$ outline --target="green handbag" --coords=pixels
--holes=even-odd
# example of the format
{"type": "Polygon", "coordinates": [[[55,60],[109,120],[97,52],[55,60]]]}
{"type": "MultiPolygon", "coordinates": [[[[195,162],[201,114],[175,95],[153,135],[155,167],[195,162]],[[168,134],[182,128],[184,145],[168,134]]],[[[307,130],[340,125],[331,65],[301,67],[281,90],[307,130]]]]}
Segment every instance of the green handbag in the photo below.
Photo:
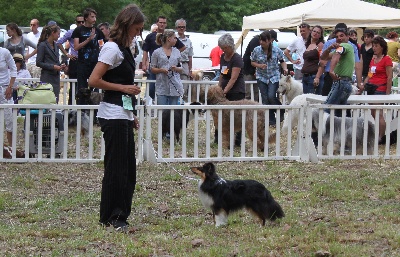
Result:
{"type": "Polygon", "coordinates": [[[18,103],[21,104],[56,104],[56,98],[51,84],[39,82],[40,83],[33,83],[30,85],[20,85],[17,92],[18,98],[18,103]]]}

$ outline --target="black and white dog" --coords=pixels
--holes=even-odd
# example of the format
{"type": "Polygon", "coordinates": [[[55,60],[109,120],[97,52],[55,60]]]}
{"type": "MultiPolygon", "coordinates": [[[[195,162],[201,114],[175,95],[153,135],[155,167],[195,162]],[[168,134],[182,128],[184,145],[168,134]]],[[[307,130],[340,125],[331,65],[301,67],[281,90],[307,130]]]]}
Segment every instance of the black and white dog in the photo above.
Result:
{"type": "MultiPolygon", "coordinates": [[[[182,130],[183,111],[185,110],[181,109],[176,109],[178,110],[174,110],[174,120],[173,118],[174,126],[174,134],[177,142],[179,142],[180,134],[182,130]]],[[[162,116],[162,136],[165,137],[167,133],[172,134],[170,133],[171,115],[171,111],[172,110],[168,109],[163,111],[162,116]]],[[[195,113],[196,109],[187,109],[186,112],[186,121],[185,123],[187,128],[189,121],[193,120],[195,113]]],[[[203,105],[199,102],[193,102],[189,104],[187,105],[203,105]]],[[[201,109],[198,114],[202,113],[201,109]]]]}
{"type": "Polygon", "coordinates": [[[356,152],[361,155],[363,151],[363,142],[364,134],[367,133],[367,153],[372,155],[374,145],[375,133],[375,129],[374,125],[371,121],[367,121],[367,132],[364,128],[365,119],[360,117],[356,118],[350,117],[345,117],[344,124],[344,131],[342,131],[342,117],[333,116],[333,131],[331,131],[331,119],[330,114],[323,111],[322,114],[322,121],[319,120],[319,113],[320,113],[318,109],[314,109],[312,113],[312,128],[313,132],[322,133],[322,153],[327,154],[328,146],[330,142],[331,133],[333,133],[333,149],[334,153],[338,153],[340,149],[342,137],[346,138],[345,139],[345,149],[352,149],[352,143],[354,123],[352,119],[356,119],[356,125],[355,132],[354,136],[356,137],[356,152]],[[319,125],[321,121],[323,125],[321,131],[319,125]]]}
{"type": "Polygon", "coordinates": [[[274,199],[271,194],[264,185],[257,181],[253,180],[225,180],[217,175],[215,167],[212,163],[207,163],[200,167],[192,167],[191,171],[201,177],[199,184],[199,197],[204,206],[212,210],[214,222],[215,226],[227,225],[228,215],[233,212],[244,208],[246,209],[260,220],[264,227],[266,220],[270,220],[272,221],[285,216],[281,207],[274,199]]]}

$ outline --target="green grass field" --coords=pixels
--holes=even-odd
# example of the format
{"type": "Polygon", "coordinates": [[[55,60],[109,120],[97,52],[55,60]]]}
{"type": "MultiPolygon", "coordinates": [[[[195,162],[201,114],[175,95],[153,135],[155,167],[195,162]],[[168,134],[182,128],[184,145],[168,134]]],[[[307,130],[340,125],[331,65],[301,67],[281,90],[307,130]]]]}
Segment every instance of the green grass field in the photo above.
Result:
{"type": "Polygon", "coordinates": [[[181,177],[172,168],[195,179],[188,167],[202,165],[198,163],[158,164],[143,163],[138,165],[138,180],[130,219],[130,230],[128,234],[117,233],[110,229],[101,228],[98,224],[98,215],[102,174],[103,170],[102,163],[88,164],[44,164],[38,163],[16,164],[8,163],[2,165],[0,177],[0,256],[400,256],[400,182],[399,161],[343,161],[333,160],[317,164],[286,162],[217,163],[218,174],[226,179],[255,179],[263,183],[269,189],[285,211],[287,217],[263,227],[244,210],[229,216],[228,226],[219,228],[213,226],[211,212],[203,208],[198,197],[196,181],[181,177]]]}

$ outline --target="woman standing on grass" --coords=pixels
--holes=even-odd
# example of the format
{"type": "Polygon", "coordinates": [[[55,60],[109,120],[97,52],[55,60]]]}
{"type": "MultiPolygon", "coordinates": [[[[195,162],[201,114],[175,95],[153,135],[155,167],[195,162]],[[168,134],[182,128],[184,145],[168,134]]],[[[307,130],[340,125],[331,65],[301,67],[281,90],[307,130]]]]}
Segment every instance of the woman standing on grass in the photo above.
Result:
{"type": "MultiPolygon", "coordinates": [[[[251,55],[251,65],[256,68],[256,76],[258,87],[260,91],[262,99],[262,103],[266,105],[282,105],[277,96],[277,90],[279,85],[280,73],[280,66],[281,66],[285,75],[288,74],[287,64],[284,60],[284,54],[280,48],[273,45],[273,40],[269,31],[265,31],[260,34],[260,46],[255,47],[251,55]]],[[[276,125],[276,118],[275,116],[276,110],[270,108],[269,125],[276,125]]],[[[284,111],[280,112],[281,121],[283,121],[284,111]]]]}
{"type": "Polygon", "coordinates": [[[60,72],[65,68],[65,64],[60,63],[59,53],[59,49],[56,43],[60,35],[60,28],[56,25],[49,26],[45,26],[42,31],[38,43],[36,65],[41,68],[40,82],[50,83],[52,85],[54,93],[56,97],[56,102],[58,103],[59,96],[60,92],[60,72]]]}
{"type": "Polygon", "coordinates": [[[103,102],[100,103],[97,115],[105,141],[104,174],[102,185],[100,208],[100,224],[106,226],[112,226],[118,231],[126,232],[128,225],[127,219],[131,212],[132,200],[136,182],[136,167],[135,146],[133,129],[139,127],[137,118],[133,114],[135,96],[141,92],[140,87],[134,84],[135,64],[130,48],[133,38],[141,34],[144,24],[145,17],[137,5],[129,4],[117,16],[110,32],[109,41],[105,43],[100,52],[97,63],[89,79],[89,86],[105,90],[103,102]]]}
{"type": "Polygon", "coordinates": [[[165,30],[164,33],[158,33],[156,36],[156,43],[162,46],[154,51],[151,58],[151,72],[156,75],[156,83],[155,85],[158,105],[178,105],[179,99],[183,94],[183,85],[180,78],[180,74],[184,72],[181,66],[181,53],[175,46],[177,39],[174,31],[170,30],[165,30]]]}
{"type": "MultiPolygon", "coordinates": [[[[388,45],[386,41],[380,36],[375,36],[372,41],[374,56],[370,62],[369,71],[368,75],[364,81],[364,88],[368,87],[367,83],[377,86],[375,92],[371,92],[372,94],[377,95],[389,95],[391,92],[392,83],[393,71],[392,72],[393,64],[391,58],[387,55],[388,51],[388,45]]],[[[381,109],[379,120],[379,141],[380,143],[385,133],[386,123],[383,116],[383,112],[381,109]]],[[[376,112],[375,108],[371,112],[373,117],[375,118],[376,112]]]]}
{"type": "MultiPolygon", "coordinates": [[[[220,59],[220,69],[219,86],[222,87],[224,93],[226,98],[231,101],[241,100],[245,98],[245,83],[243,71],[244,63],[242,58],[239,54],[235,52],[234,38],[228,33],[221,36],[218,40],[218,45],[223,52],[220,59]]],[[[241,146],[241,131],[235,134],[235,146],[241,146]]],[[[214,142],[218,144],[218,131],[219,130],[215,129],[215,133],[214,142]]]]}

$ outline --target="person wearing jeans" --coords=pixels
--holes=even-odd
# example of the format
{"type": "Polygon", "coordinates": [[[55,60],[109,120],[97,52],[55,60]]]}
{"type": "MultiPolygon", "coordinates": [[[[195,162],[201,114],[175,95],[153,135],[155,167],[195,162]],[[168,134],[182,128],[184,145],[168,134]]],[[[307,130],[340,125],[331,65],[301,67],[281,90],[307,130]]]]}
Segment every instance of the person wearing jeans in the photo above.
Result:
{"type": "MultiPolygon", "coordinates": [[[[284,55],[282,51],[279,47],[273,46],[272,42],[273,40],[269,31],[265,31],[260,34],[260,46],[255,47],[250,57],[252,66],[256,67],[256,76],[258,87],[260,91],[263,105],[282,105],[277,96],[277,90],[279,85],[280,71],[279,63],[283,69],[285,76],[288,72],[286,63],[284,60],[284,55]]],[[[270,109],[269,121],[269,125],[276,125],[275,109],[270,109]]],[[[281,111],[281,116],[283,119],[283,111],[281,111]]]]}
{"type": "MultiPolygon", "coordinates": [[[[278,98],[276,93],[279,86],[279,82],[273,82],[273,84],[270,80],[268,83],[264,83],[264,82],[258,79],[257,78],[257,83],[259,90],[261,94],[262,102],[265,105],[281,105],[281,103],[278,98]]],[[[275,118],[276,109],[270,109],[269,112],[269,125],[275,125],[276,123],[276,116],[275,118]]],[[[283,111],[281,111],[281,120],[279,121],[283,121],[283,111]]]]}
{"type": "MultiPolygon", "coordinates": [[[[327,51],[335,50],[329,55],[333,56],[331,58],[330,72],[329,73],[333,80],[332,88],[329,93],[325,104],[338,104],[343,105],[347,104],[347,100],[350,95],[352,91],[352,77],[355,63],[353,46],[348,43],[349,35],[347,30],[341,29],[336,29],[334,33],[337,39],[337,43],[335,43],[328,47],[327,51]]],[[[336,110],[335,113],[336,116],[341,116],[341,110],[336,110]]],[[[326,111],[327,112],[331,111],[328,108],[326,111]]]]}

